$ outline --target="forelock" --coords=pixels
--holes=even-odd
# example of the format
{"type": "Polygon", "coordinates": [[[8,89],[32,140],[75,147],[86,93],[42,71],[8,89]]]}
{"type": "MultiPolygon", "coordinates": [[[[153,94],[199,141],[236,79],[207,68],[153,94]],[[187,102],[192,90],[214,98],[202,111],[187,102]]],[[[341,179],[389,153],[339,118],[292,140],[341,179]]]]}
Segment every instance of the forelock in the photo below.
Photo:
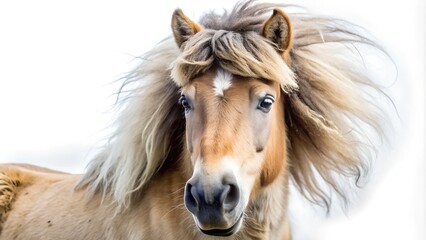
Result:
{"type": "Polygon", "coordinates": [[[195,35],[182,45],[181,54],[172,65],[172,77],[178,85],[183,86],[197,76],[203,73],[215,65],[233,74],[245,77],[264,79],[278,82],[286,92],[298,88],[294,78],[294,74],[277,51],[274,48],[273,44],[255,31],[247,31],[239,32],[227,30],[221,30],[205,29],[195,35]]]}

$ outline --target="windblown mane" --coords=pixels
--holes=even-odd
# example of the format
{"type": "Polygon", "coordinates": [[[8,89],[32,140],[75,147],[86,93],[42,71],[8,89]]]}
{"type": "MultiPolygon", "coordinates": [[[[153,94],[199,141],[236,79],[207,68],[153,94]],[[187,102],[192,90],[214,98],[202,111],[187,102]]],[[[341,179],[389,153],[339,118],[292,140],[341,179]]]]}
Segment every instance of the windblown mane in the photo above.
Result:
{"type": "Polygon", "coordinates": [[[330,203],[330,194],[324,189],[323,182],[344,198],[338,179],[339,175],[358,181],[368,167],[369,142],[364,133],[366,127],[381,136],[380,111],[374,104],[373,93],[380,93],[381,89],[365,74],[366,70],[355,46],[360,45],[378,48],[373,42],[353,31],[358,28],[344,21],[305,14],[289,14],[294,33],[293,46],[288,64],[277,54],[272,43],[260,35],[264,21],[269,17],[272,10],[277,7],[286,8],[290,5],[261,3],[245,1],[237,4],[232,11],[221,14],[210,12],[204,15],[200,23],[204,30],[198,33],[179,48],[172,38],[167,38],[143,56],[141,64],[126,76],[123,86],[120,115],[115,125],[115,131],[102,152],[90,164],[78,187],[87,187],[90,193],[110,194],[121,206],[131,202],[132,195],[144,188],[165,163],[178,160],[182,147],[185,123],[181,108],[178,104],[180,86],[213,66],[220,66],[233,74],[270,80],[279,82],[286,96],[285,102],[290,172],[296,186],[307,199],[328,207],[330,203]]]}

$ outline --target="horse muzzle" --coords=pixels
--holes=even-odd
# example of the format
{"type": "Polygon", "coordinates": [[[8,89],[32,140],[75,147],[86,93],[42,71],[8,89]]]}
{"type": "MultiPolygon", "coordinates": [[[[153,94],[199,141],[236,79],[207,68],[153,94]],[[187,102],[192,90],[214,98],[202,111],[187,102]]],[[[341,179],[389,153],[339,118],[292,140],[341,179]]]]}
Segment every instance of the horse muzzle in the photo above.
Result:
{"type": "Polygon", "coordinates": [[[191,212],[198,227],[204,234],[219,236],[228,236],[237,232],[241,226],[242,220],[241,193],[234,177],[227,176],[214,183],[209,183],[206,180],[199,177],[193,177],[186,183],[184,200],[186,208],[191,212]]]}

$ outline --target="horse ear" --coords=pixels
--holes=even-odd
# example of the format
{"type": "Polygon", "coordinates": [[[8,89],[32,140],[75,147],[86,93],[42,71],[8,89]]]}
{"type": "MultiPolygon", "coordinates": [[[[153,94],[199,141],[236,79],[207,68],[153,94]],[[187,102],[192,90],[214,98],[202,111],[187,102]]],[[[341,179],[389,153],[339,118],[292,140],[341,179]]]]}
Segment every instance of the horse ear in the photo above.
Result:
{"type": "Polygon", "coordinates": [[[188,18],[180,9],[176,9],[173,14],[172,21],[172,28],[175,40],[178,46],[181,47],[183,43],[187,41],[187,40],[198,32],[202,30],[201,26],[200,26],[188,18]]]}
{"type": "Polygon", "coordinates": [[[288,53],[292,46],[292,28],[289,17],[281,9],[275,8],[272,15],[264,24],[263,29],[262,35],[266,38],[275,44],[276,44],[277,50],[282,53],[288,53]]]}

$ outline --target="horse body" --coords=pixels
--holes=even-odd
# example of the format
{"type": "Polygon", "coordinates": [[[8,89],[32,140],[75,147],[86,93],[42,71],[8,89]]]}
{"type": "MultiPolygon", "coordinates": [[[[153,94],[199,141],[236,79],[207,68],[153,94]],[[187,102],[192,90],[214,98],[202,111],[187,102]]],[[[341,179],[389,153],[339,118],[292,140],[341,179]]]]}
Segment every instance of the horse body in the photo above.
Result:
{"type": "MultiPolygon", "coordinates": [[[[35,171],[32,166],[2,165],[0,169],[4,175],[0,177],[2,181],[7,174],[18,188],[8,203],[13,205],[13,211],[7,212],[7,220],[1,223],[2,227],[0,239],[14,239],[18,240],[41,239],[103,239],[107,240],[128,239],[155,239],[159,236],[163,239],[213,239],[213,237],[207,237],[197,230],[193,220],[188,212],[183,206],[183,189],[186,179],[178,168],[166,175],[160,174],[146,191],[143,197],[139,198],[139,202],[128,211],[118,213],[113,210],[116,206],[108,199],[103,199],[99,196],[92,197],[89,202],[84,191],[75,191],[74,189],[81,176],[61,173],[39,168],[35,171]]],[[[231,239],[289,239],[289,226],[284,214],[276,214],[281,208],[271,209],[271,206],[277,206],[269,202],[280,201],[285,207],[283,185],[279,183],[269,191],[260,194],[257,201],[253,201],[252,208],[257,210],[248,213],[249,220],[244,229],[231,239]],[[252,215],[260,210],[264,216],[252,215]],[[282,192],[282,196],[271,193],[282,192]],[[288,237],[277,237],[287,235],[288,237]]]]}
{"type": "MultiPolygon", "coordinates": [[[[131,211],[123,213],[117,213],[113,210],[116,206],[107,199],[103,199],[99,196],[94,196],[89,202],[83,191],[75,191],[74,189],[80,176],[65,174],[53,174],[41,172],[30,171],[24,168],[3,166],[3,173],[10,175],[17,170],[21,174],[20,179],[28,177],[28,181],[19,183],[16,199],[13,203],[13,210],[7,215],[7,221],[3,223],[3,228],[1,239],[133,239],[154,239],[156,235],[166,239],[179,239],[174,237],[181,235],[183,240],[187,234],[178,232],[168,235],[170,229],[185,229],[192,224],[186,220],[188,214],[179,208],[175,211],[167,212],[182,204],[177,204],[179,198],[172,198],[176,201],[164,201],[164,196],[169,195],[181,187],[174,189],[170,189],[172,185],[176,184],[180,181],[172,181],[168,184],[161,183],[152,185],[159,187],[147,192],[150,197],[142,197],[139,204],[134,206],[131,211]],[[170,219],[182,219],[171,223],[170,219]]],[[[190,234],[193,229],[189,229],[190,234]]],[[[169,181],[173,178],[168,177],[169,181]]]]}
{"type": "Polygon", "coordinates": [[[358,48],[351,49],[356,43],[376,47],[374,43],[358,34],[350,31],[342,22],[332,19],[294,14],[289,16],[273,4],[256,4],[252,1],[242,1],[231,12],[218,15],[213,12],[206,14],[200,24],[193,22],[179,10],[175,11],[172,18],[173,38],[167,38],[145,55],[141,64],[126,76],[121,92],[124,96],[114,132],[97,157],[93,159],[84,175],[72,175],[28,165],[0,165],[0,239],[223,239],[292,239],[288,214],[288,187],[291,179],[299,191],[309,200],[328,208],[331,202],[330,189],[345,200],[345,194],[338,177],[351,178],[357,182],[367,167],[369,138],[364,134],[370,130],[381,135],[380,112],[376,105],[374,92],[381,94],[382,90],[358,67],[364,64],[363,58],[357,59],[358,48]]]}

